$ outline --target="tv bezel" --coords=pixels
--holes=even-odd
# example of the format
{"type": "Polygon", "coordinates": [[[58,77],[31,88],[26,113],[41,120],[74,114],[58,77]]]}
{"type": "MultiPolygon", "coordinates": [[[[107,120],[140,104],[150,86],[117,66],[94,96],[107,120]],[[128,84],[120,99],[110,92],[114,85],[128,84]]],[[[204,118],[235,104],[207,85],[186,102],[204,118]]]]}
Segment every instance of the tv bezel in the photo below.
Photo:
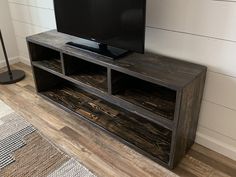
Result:
{"type": "MultiPolygon", "coordinates": [[[[142,27],[143,25],[142,38],[142,42],[143,40],[142,46],[142,50],[140,51],[135,50],[131,50],[119,45],[115,45],[109,42],[105,41],[90,37],[87,36],[82,34],[78,35],[71,34],[68,32],[60,31],[60,29],[58,29],[58,18],[56,14],[55,1],[57,0],[53,0],[54,10],[55,14],[56,24],[58,32],[59,32],[73,36],[87,40],[94,42],[95,42],[99,45],[106,45],[110,46],[114,48],[122,49],[131,52],[135,52],[144,54],[145,50],[145,40],[146,24],[146,0],[142,0],[143,4],[143,15],[142,13],[143,18],[143,22],[142,27]]],[[[73,44],[73,41],[69,42],[71,43],[72,42],[73,44]]]]}

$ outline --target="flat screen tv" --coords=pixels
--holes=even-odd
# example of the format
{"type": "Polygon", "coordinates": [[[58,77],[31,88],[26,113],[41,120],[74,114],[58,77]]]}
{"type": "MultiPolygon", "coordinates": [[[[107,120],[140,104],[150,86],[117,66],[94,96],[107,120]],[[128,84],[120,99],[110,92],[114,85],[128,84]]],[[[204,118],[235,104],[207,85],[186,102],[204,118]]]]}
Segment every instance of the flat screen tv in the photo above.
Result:
{"type": "Polygon", "coordinates": [[[146,0],[54,0],[55,13],[58,31],[64,33],[88,40],[74,41],[69,42],[68,44],[105,55],[112,58],[119,58],[129,51],[134,52],[144,53],[145,29],[146,0]]]}

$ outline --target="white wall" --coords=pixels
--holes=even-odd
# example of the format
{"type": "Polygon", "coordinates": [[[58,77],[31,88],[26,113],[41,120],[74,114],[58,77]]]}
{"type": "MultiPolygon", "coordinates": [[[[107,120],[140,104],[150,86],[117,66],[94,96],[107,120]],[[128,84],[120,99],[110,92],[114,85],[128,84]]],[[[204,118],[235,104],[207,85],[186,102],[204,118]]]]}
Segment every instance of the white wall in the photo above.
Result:
{"type": "MultiPolygon", "coordinates": [[[[147,13],[146,48],[149,51],[179,58],[208,66],[209,68],[199,124],[196,141],[201,144],[236,160],[236,2],[232,1],[196,0],[147,0],[147,13]]],[[[12,18],[16,33],[17,42],[21,56],[28,60],[28,55],[25,40],[25,36],[36,33],[55,28],[55,24],[52,0],[9,0],[12,18]]]]}
{"type": "MultiPolygon", "coordinates": [[[[8,1],[6,0],[0,0],[0,28],[2,31],[2,33],[4,40],[6,48],[9,58],[12,62],[16,62],[16,61],[18,58],[18,51],[15,37],[12,23],[9,10],[8,1]]],[[[4,65],[5,62],[1,44],[0,45],[0,67],[4,65]]]]}

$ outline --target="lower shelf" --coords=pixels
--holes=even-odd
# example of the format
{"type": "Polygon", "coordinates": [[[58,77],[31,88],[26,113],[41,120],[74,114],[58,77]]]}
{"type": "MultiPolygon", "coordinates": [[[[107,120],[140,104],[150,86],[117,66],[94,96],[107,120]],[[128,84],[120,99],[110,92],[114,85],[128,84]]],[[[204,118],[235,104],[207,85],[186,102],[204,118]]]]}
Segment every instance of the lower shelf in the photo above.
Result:
{"type": "Polygon", "coordinates": [[[99,126],[133,145],[141,149],[149,155],[160,160],[165,163],[168,163],[169,161],[171,142],[171,137],[172,133],[171,131],[149,121],[144,118],[113,105],[101,99],[83,91],[73,86],[71,85],[53,89],[40,93],[44,96],[70,110],[80,115],[99,126]]]}
{"type": "Polygon", "coordinates": [[[105,93],[107,90],[107,81],[106,72],[105,74],[103,73],[99,73],[92,72],[88,73],[74,74],[73,74],[68,77],[70,77],[76,80],[87,84],[88,85],[89,85],[104,91],[105,93]]]}

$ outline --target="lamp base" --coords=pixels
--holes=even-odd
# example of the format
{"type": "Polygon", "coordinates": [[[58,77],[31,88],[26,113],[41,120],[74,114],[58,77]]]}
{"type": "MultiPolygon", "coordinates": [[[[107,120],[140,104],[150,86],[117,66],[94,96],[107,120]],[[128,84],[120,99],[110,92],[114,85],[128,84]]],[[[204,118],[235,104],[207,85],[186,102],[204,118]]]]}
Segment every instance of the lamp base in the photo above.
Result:
{"type": "Polygon", "coordinates": [[[7,84],[13,84],[22,80],[25,78],[25,74],[24,71],[18,70],[12,70],[12,78],[9,74],[9,72],[5,72],[0,74],[0,84],[4,85],[7,84]]]}

